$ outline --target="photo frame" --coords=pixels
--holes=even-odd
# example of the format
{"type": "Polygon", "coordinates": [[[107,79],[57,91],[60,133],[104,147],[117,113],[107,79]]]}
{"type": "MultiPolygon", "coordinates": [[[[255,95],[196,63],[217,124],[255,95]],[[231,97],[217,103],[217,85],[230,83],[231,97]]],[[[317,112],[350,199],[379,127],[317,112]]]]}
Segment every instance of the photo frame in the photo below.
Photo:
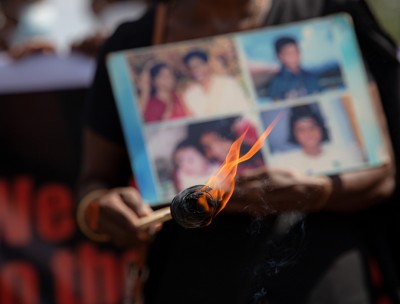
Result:
{"type": "Polygon", "coordinates": [[[106,59],[114,93],[135,178],[142,196],[151,205],[167,204],[179,191],[194,184],[205,183],[223,162],[229,147],[236,138],[247,131],[242,149],[243,154],[278,115],[278,121],[261,150],[253,157],[252,162],[241,164],[238,173],[260,167],[290,167],[309,175],[334,174],[381,165],[386,157],[381,148],[383,144],[382,135],[368,89],[368,83],[364,66],[355,35],[351,18],[345,13],[273,27],[112,53],[106,59]]]}

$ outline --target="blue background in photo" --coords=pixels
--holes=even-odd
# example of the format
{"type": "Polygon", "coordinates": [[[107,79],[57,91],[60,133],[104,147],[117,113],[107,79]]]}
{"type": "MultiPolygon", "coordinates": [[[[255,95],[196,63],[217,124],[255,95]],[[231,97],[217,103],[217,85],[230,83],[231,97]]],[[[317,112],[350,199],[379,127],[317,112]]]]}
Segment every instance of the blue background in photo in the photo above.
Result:
{"type": "Polygon", "coordinates": [[[273,64],[277,64],[279,61],[275,53],[275,42],[279,37],[288,36],[294,38],[300,46],[302,62],[302,66],[307,69],[319,69],[325,65],[337,63],[338,56],[335,45],[331,22],[320,22],[317,24],[310,24],[297,27],[292,26],[277,29],[252,33],[240,36],[239,40],[242,44],[243,49],[248,59],[273,64]]]}
{"type": "MultiPolygon", "coordinates": [[[[351,126],[349,118],[340,99],[336,98],[337,99],[316,103],[318,102],[307,104],[312,108],[314,112],[319,114],[322,118],[327,129],[330,138],[330,142],[342,146],[350,143],[354,143],[355,139],[354,132],[351,126]]],[[[288,142],[289,134],[290,130],[289,129],[290,109],[297,106],[293,106],[288,108],[276,109],[262,112],[260,115],[263,123],[263,127],[266,128],[274,119],[279,113],[283,114],[281,119],[270,134],[267,139],[268,146],[271,154],[284,152],[298,149],[298,146],[292,143],[288,142]]]]}
{"type": "MultiPolygon", "coordinates": [[[[339,54],[340,50],[337,46],[335,32],[331,21],[324,21],[320,20],[317,23],[313,22],[299,26],[299,25],[265,30],[239,35],[238,41],[248,61],[258,62],[268,65],[273,68],[281,65],[275,51],[275,41],[282,37],[290,37],[295,39],[299,46],[301,53],[301,67],[317,76],[319,84],[322,90],[331,89],[340,89],[344,88],[344,83],[341,68],[339,62],[339,54]]],[[[268,96],[268,92],[264,92],[264,89],[256,88],[258,99],[260,103],[272,101],[268,96]]],[[[265,85],[270,81],[265,80],[265,85]]]]}

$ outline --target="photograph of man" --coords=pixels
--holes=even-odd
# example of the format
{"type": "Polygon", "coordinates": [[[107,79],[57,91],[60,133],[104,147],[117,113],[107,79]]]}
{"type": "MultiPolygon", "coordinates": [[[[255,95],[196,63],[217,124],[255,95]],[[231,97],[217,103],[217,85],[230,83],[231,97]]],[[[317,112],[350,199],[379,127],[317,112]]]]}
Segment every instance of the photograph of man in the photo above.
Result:
{"type": "Polygon", "coordinates": [[[301,52],[298,43],[294,38],[288,36],[284,36],[277,39],[275,43],[275,49],[276,55],[280,62],[281,66],[279,71],[268,84],[268,95],[274,100],[292,99],[302,97],[308,95],[315,94],[321,91],[321,88],[318,82],[318,78],[312,73],[301,67],[301,52]]]}
{"type": "MultiPolygon", "coordinates": [[[[328,173],[337,170],[344,170],[362,165],[365,161],[364,157],[360,148],[354,137],[354,132],[348,120],[344,122],[343,118],[346,113],[342,113],[342,118],[337,118],[338,123],[342,123],[342,126],[331,125],[333,121],[332,119],[329,125],[326,118],[321,112],[321,105],[314,103],[297,106],[286,109],[285,118],[282,122],[287,126],[276,128],[275,132],[280,133],[267,139],[271,152],[271,158],[270,165],[274,166],[295,168],[307,174],[311,174],[328,173]],[[345,133],[339,131],[345,130],[345,133]],[[277,140],[279,136],[281,141],[277,140]]],[[[275,110],[268,113],[264,113],[263,116],[265,126],[277,114],[275,110]]]]}
{"type": "Polygon", "coordinates": [[[246,94],[240,82],[234,77],[230,75],[224,75],[216,74],[212,69],[209,62],[209,55],[204,49],[196,49],[186,53],[183,57],[183,63],[187,68],[192,80],[183,93],[183,98],[191,113],[196,117],[202,117],[212,115],[216,115],[236,113],[240,113],[249,109],[250,103],[249,98],[246,94]]]}

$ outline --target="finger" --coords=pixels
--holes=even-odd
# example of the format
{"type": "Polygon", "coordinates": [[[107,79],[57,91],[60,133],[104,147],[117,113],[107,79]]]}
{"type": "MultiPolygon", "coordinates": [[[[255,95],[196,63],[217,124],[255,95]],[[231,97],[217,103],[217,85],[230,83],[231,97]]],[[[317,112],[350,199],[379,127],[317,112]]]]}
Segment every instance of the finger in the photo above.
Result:
{"type": "Polygon", "coordinates": [[[147,234],[141,232],[139,233],[130,233],[124,229],[120,227],[119,223],[111,222],[106,222],[103,226],[104,232],[108,234],[111,238],[111,241],[115,243],[116,245],[120,247],[137,246],[146,241],[150,238],[147,234]]]}
{"type": "Polygon", "coordinates": [[[17,47],[11,49],[9,53],[12,58],[16,60],[20,59],[34,53],[40,52],[47,53],[55,53],[55,51],[54,47],[49,44],[47,44],[43,43],[43,44],[37,42],[33,42],[21,46],[17,46],[17,47]]]}
{"type": "Polygon", "coordinates": [[[104,216],[102,221],[104,229],[110,229],[113,227],[112,233],[114,233],[115,238],[123,239],[130,238],[136,239],[142,241],[147,241],[153,237],[153,236],[158,230],[155,229],[159,227],[151,227],[147,230],[142,230],[138,229],[138,218],[130,208],[123,202],[116,198],[114,204],[110,205],[105,208],[104,216]]]}
{"type": "Polygon", "coordinates": [[[124,202],[140,217],[146,216],[152,213],[152,209],[146,204],[143,202],[140,195],[136,190],[132,189],[124,189],[120,194],[121,197],[124,202]]]}
{"type": "Polygon", "coordinates": [[[118,239],[122,239],[133,238],[131,237],[135,235],[122,227],[120,222],[112,220],[108,220],[110,221],[103,221],[100,226],[100,230],[105,233],[109,235],[113,241],[117,240],[118,239]]]}
{"type": "Polygon", "coordinates": [[[241,200],[252,201],[259,201],[261,197],[267,196],[266,195],[265,187],[258,181],[253,181],[236,187],[234,193],[234,197],[241,200]]]}
{"type": "Polygon", "coordinates": [[[126,229],[133,232],[136,231],[136,227],[138,222],[138,216],[122,199],[119,194],[113,192],[113,194],[105,196],[99,203],[101,207],[100,210],[100,216],[102,219],[102,221],[114,221],[120,222],[120,225],[126,229]]]}
{"type": "Polygon", "coordinates": [[[254,169],[245,171],[239,175],[237,176],[236,181],[238,183],[245,183],[250,181],[264,179],[268,178],[268,172],[266,168],[256,168],[258,169],[254,169]]]}
{"type": "Polygon", "coordinates": [[[260,176],[262,177],[256,178],[246,179],[242,180],[236,184],[235,191],[236,192],[240,193],[244,193],[246,195],[250,195],[252,196],[271,191],[274,189],[274,184],[273,186],[272,182],[269,177],[264,176],[260,176]]]}

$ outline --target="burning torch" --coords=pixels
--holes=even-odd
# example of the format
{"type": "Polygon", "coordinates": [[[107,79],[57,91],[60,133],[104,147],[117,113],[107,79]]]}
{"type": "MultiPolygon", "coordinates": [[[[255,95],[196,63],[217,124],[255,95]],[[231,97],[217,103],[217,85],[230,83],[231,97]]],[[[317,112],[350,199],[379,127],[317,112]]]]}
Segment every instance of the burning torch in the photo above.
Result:
{"type": "Polygon", "coordinates": [[[169,207],[162,208],[154,212],[150,215],[139,219],[138,228],[145,229],[156,223],[161,223],[173,219],[180,225],[185,228],[198,228],[208,226],[219,212],[223,210],[227,204],[233,193],[235,184],[235,178],[238,164],[248,160],[262,148],[265,140],[281,117],[278,115],[270,125],[265,130],[246,154],[240,157],[240,148],[247,132],[245,132],[232,144],[224,162],[215,175],[210,178],[205,185],[196,185],[183,190],[174,197],[169,207]]]}

